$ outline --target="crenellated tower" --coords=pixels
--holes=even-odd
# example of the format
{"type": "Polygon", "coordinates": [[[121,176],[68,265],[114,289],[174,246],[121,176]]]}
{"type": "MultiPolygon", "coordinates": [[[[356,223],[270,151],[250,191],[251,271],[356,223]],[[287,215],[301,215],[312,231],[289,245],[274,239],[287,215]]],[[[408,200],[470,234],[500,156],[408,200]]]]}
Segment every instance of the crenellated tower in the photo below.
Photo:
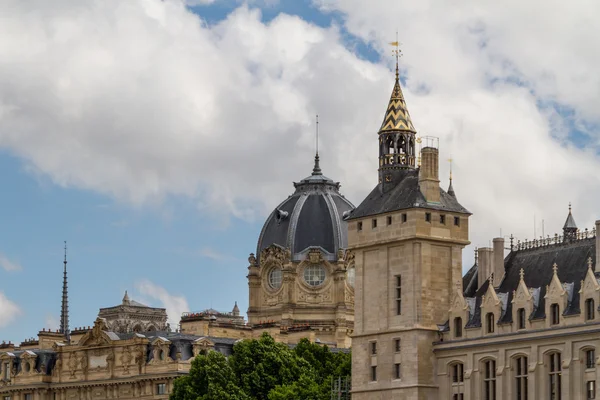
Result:
{"type": "Polygon", "coordinates": [[[446,323],[453,291],[462,281],[462,250],[468,243],[468,219],[470,214],[458,201],[451,184],[451,195],[440,188],[439,171],[439,142],[437,138],[421,138],[421,166],[417,161],[415,146],[418,141],[401,88],[397,64],[395,82],[382,125],[378,133],[379,147],[378,184],[361,204],[348,215],[348,249],[353,254],[355,266],[355,327],[352,343],[352,382],[353,400],[372,399],[437,399],[437,381],[434,362],[433,344],[438,338],[439,326],[446,323]]]}

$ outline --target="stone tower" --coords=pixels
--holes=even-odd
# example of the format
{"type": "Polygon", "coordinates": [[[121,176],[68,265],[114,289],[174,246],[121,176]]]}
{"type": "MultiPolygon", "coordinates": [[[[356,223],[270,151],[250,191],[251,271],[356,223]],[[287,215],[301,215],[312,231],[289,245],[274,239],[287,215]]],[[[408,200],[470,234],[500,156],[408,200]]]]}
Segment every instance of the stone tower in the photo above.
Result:
{"type": "Polygon", "coordinates": [[[422,166],[417,165],[415,147],[418,141],[401,89],[397,67],[396,79],[383,123],[378,133],[379,147],[379,182],[370,194],[348,217],[348,250],[353,253],[355,261],[355,328],[352,345],[352,399],[436,399],[438,394],[433,347],[433,343],[439,339],[439,326],[447,322],[451,295],[455,286],[462,283],[462,248],[468,244],[468,220],[470,213],[458,203],[453,189],[451,195],[440,188],[438,173],[439,152],[435,138],[423,138],[422,166]]]}

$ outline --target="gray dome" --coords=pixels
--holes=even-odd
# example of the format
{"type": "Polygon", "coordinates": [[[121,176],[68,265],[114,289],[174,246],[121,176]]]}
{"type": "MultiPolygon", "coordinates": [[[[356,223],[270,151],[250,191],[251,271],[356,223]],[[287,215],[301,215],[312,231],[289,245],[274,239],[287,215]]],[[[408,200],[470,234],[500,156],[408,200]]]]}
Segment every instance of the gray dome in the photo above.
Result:
{"type": "Polygon", "coordinates": [[[312,175],[294,184],[296,191],[280,204],[268,217],[262,229],[257,246],[257,257],[266,248],[274,244],[290,249],[293,261],[303,260],[309,247],[321,247],[325,253],[324,258],[331,261],[337,260],[338,249],[347,247],[347,223],[344,219],[344,214],[353,209],[353,205],[339,193],[340,184],[322,175],[319,166],[319,159],[317,154],[312,175]]]}

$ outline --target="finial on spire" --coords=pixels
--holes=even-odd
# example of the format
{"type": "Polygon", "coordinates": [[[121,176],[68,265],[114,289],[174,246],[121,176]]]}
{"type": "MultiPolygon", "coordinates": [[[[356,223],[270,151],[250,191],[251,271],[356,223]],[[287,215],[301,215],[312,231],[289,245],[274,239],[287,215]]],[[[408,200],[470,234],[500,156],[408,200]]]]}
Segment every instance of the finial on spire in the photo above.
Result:
{"type": "Polygon", "coordinates": [[[451,157],[448,161],[450,165],[449,180],[449,185],[447,193],[452,196],[456,198],[455,192],[453,188],[452,181],[453,180],[452,175],[452,163],[453,159],[451,157]]]}
{"type": "Polygon", "coordinates": [[[66,341],[69,342],[70,340],[69,324],[68,307],[68,295],[67,272],[67,243],[68,242],[64,241],[64,259],[63,263],[64,267],[63,274],[63,282],[62,297],[61,308],[60,327],[59,331],[64,335],[66,341]]]}
{"type": "Polygon", "coordinates": [[[319,126],[318,113],[316,116],[316,148],[315,161],[313,170],[312,175],[322,175],[322,172],[320,168],[319,161],[318,147],[319,135],[319,126]]]}
{"type": "Polygon", "coordinates": [[[558,267],[556,261],[553,265],[553,272],[556,276],[558,269],[558,267]]]}
{"type": "Polygon", "coordinates": [[[399,58],[402,54],[400,48],[399,49],[400,44],[398,38],[398,32],[396,29],[396,41],[388,43],[391,45],[396,47],[395,48],[392,52],[396,59],[396,67],[395,72],[396,76],[396,80],[399,80],[399,58]]]}
{"type": "Polygon", "coordinates": [[[590,269],[591,271],[592,267],[592,258],[590,257],[589,256],[587,261],[588,265],[588,269],[590,269]]]}
{"type": "Polygon", "coordinates": [[[128,291],[126,289],[122,302],[124,304],[130,304],[130,299],[128,295],[128,291]]]}
{"type": "Polygon", "coordinates": [[[524,270],[522,267],[519,272],[520,279],[521,281],[524,280],[524,270]]]}

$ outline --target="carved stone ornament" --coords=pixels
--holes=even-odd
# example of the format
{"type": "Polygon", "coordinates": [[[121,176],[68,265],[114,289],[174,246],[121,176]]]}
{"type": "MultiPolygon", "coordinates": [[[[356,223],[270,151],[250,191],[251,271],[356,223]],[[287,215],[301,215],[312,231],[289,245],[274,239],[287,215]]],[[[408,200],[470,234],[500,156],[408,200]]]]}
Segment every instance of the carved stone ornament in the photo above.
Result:
{"type": "Polygon", "coordinates": [[[310,249],[309,252],[308,257],[309,255],[308,261],[312,264],[318,264],[322,262],[323,260],[322,254],[320,250],[318,249],[310,249]]]}
{"type": "Polygon", "coordinates": [[[345,255],[345,259],[344,261],[346,268],[347,268],[354,264],[355,258],[355,253],[351,251],[347,251],[345,255]]]}
{"type": "Polygon", "coordinates": [[[129,374],[129,370],[133,357],[129,348],[130,347],[126,347],[123,352],[120,359],[123,367],[123,371],[125,375],[129,374]]]}
{"type": "Polygon", "coordinates": [[[87,355],[84,351],[80,356],[79,359],[79,363],[85,375],[86,372],[87,374],[88,366],[88,360],[87,355]]]}
{"type": "Polygon", "coordinates": [[[69,367],[71,378],[73,379],[75,378],[77,365],[78,364],[77,361],[76,357],[72,351],[69,355],[68,367],[69,367]]]}
{"type": "Polygon", "coordinates": [[[251,252],[248,258],[248,261],[250,266],[254,266],[258,263],[257,262],[255,255],[252,253],[251,252]]]}
{"type": "Polygon", "coordinates": [[[265,264],[269,262],[274,262],[281,265],[285,264],[291,260],[291,254],[290,250],[274,244],[264,249],[261,253],[261,264],[265,264]]]}

